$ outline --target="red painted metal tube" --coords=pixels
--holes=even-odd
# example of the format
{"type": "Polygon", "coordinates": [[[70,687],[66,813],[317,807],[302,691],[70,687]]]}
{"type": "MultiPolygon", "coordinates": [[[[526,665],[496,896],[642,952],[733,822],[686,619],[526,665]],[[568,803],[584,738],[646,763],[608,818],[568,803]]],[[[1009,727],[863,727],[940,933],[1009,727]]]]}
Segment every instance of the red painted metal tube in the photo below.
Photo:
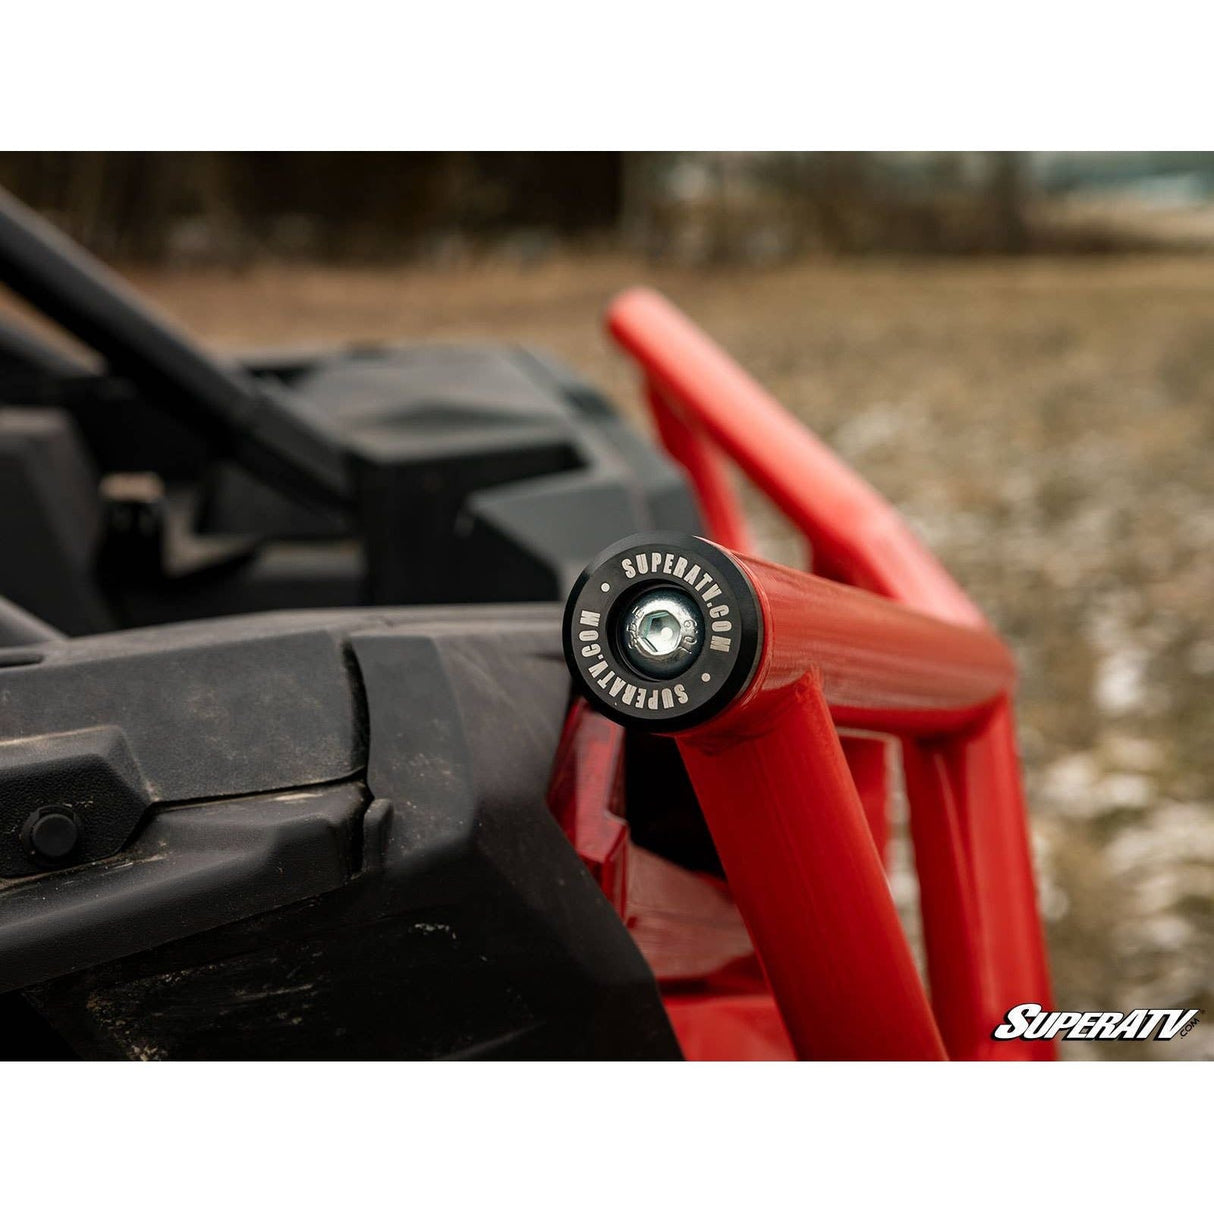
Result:
{"type": "Polygon", "coordinates": [[[1014,671],[1007,651],[992,632],[944,623],[856,589],[735,553],[761,604],[764,644],[754,675],[734,703],[712,720],[675,735],[740,910],[753,936],[798,1055],[819,1058],[943,1058],[944,1049],[884,878],[882,861],[833,725],[848,724],[931,738],[981,723],[1013,683],[1014,671]]]}
{"type": "Polygon", "coordinates": [[[923,548],[895,510],[697,328],[657,293],[638,287],[619,296],[607,311],[607,328],[618,343],[633,356],[668,403],[682,410],[686,421],[724,451],[833,564],[846,570],[854,583],[960,623],[980,624],[982,617],[935,558],[923,548]]]}
{"type": "MultiPolygon", "coordinates": [[[[735,553],[762,603],[765,643],[755,676],[735,704],[709,723],[680,736],[680,747],[715,837],[717,829],[706,803],[751,787],[772,798],[770,783],[793,790],[813,787],[814,777],[804,764],[820,761],[826,742],[808,733],[802,745],[802,766],[766,733],[766,719],[784,708],[787,690],[810,674],[837,725],[861,725],[898,735],[903,742],[930,978],[940,1030],[951,1058],[1048,1058],[1040,1042],[993,1042],[990,1034],[1020,991],[1049,989],[1043,950],[1022,934],[1034,893],[1023,828],[1007,831],[1008,817],[983,813],[1016,771],[1006,703],[1015,678],[1011,656],[992,631],[948,624],[865,592],[735,553]],[[689,748],[708,745],[718,769],[710,780],[689,748]],[[1004,747],[998,763],[990,755],[1001,735],[1004,747]],[[756,773],[755,763],[765,764],[766,778],[756,773]]],[[[874,891],[856,884],[850,889],[849,907],[874,900],[874,891]]],[[[773,901],[773,889],[796,889],[769,878],[760,895],[773,901]]],[[[842,791],[830,802],[832,814],[844,813],[842,791]]],[[[730,885],[749,924],[749,914],[734,886],[730,885]]],[[[855,939],[840,940],[855,957],[855,939]]]]}
{"type": "Polygon", "coordinates": [[[944,1049],[894,905],[883,870],[819,683],[811,676],[778,692],[779,702],[766,704],[760,731],[739,734],[750,722],[736,716],[730,729],[707,725],[677,736],[678,746],[723,864],[731,892],[754,941],[798,1057],[822,1059],[944,1059],[944,1049]]]}
{"type": "Polygon", "coordinates": [[[979,729],[937,740],[932,748],[940,756],[958,811],[971,872],[981,947],[972,964],[985,975],[986,1003],[967,1027],[965,1039],[954,1046],[957,1057],[1049,1060],[1058,1057],[1055,1041],[993,1041],[989,1035],[992,1016],[999,1019],[1014,1004],[1028,1000],[1053,1005],[1046,954],[1037,910],[1030,849],[1023,804],[1010,701],[1003,699],[979,729]]]}
{"type": "Polygon", "coordinates": [[[846,760],[862,804],[874,843],[883,862],[887,862],[889,835],[888,802],[889,798],[889,756],[890,744],[888,739],[853,733],[843,733],[840,738],[846,760]]]}
{"type": "Polygon", "coordinates": [[[1013,686],[1014,664],[1002,641],[989,630],[951,624],[858,589],[756,558],[732,553],[760,600],[764,624],[764,645],[757,672],[734,706],[715,724],[718,730],[728,726],[734,717],[757,720],[769,700],[814,670],[836,724],[911,735],[934,736],[981,722],[992,705],[1013,686]]]}
{"type": "Polygon", "coordinates": [[[711,538],[728,548],[744,551],[753,549],[745,517],[730,483],[726,463],[712,446],[704,442],[676,409],[666,402],[659,390],[649,384],[647,395],[659,434],[664,446],[687,471],[697,495],[711,538]]]}
{"type": "MultiPolygon", "coordinates": [[[[907,743],[903,748],[933,996],[952,1057],[1055,1057],[1053,1042],[991,1043],[988,1030],[1013,1003],[1029,1000],[1052,1006],[1044,942],[1035,897],[1023,794],[1015,747],[1010,698],[1005,698],[961,740],[933,747],[927,760],[907,743]]],[[[615,299],[606,318],[611,333],[642,367],[650,396],[678,413],[685,431],[671,453],[686,464],[723,450],[802,532],[813,548],[814,568],[951,622],[983,626],[980,612],[886,502],[676,309],[652,291],[632,290],[615,299]]],[[[715,490],[710,479],[691,476],[703,505],[715,490]]]]}

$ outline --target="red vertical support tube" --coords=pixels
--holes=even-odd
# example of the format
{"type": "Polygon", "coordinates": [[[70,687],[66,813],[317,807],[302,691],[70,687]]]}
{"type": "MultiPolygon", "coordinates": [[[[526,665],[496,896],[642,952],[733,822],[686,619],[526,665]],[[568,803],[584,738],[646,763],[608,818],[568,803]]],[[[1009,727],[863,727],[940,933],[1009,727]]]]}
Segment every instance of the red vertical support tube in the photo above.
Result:
{"type": "Polygon", "coordinates": [[[708,726],[677,737],[680,752],[724,865],[731,892],[750,931],[799,1058],[943,1060],[944,1050],[885,879],[884,871],[820,687],[808,677],[785,692],[758,732],[721,734],[708,726]]]}
{"type": "MultiPolygon", "coordinates": [[[[985,1025],[999,1022],[1011,1006],[1028,1000],[1052,1008],[1053,1000],[1040,922],[1037,913],[1030,846],[1020,787],[1020,777],[1010,705],[1005,696],[980,728],[942,741],[938,744],[956,797],[977,902],[982,956],[988,960],[990,973],[985,1025]]],[[[1047,1060],[1057,1058],[1057,1044],[1053,1040],[1000,1042],[988,1040],[982,1056],[1047,1060]]]]}
{"type": "Polygon", "coordinates": [[[753,546],[743,513],[730,482],[728,468],[717,450],[698,433],[663,396],[651,381],[646,383],[646,393],[661,440],[672,457],[683,466],[691,480],[707,531],[707,537],[724,546],[741,551],[751,551],[753,546]]]}
{"type": "Polygon", "coordinates": [[[965,1059],[1050,1060],[1058,1055],[1053,1041],[994,1041],[990,1031],[1012,1005],[1027,1001],[1053,1005],[1037,920],[1027,840],[1006,767],[1015,763],[1007,704],[1003,699],[975,728],[956,735],[903,742],[903,759],[911,810],[911,827],[919,873],[921,911],[934,1008],[950,1057],[965,1059]]]}
{"type": "Polygon", "coordinates": [[[1003,1015],[991,1020],[991,972],[984,946],[965,835],[946,761],[932,742],[909,738],[902,742],[904,774],[911,811],[910,824],[919,880],[919,902],[933,1009],[950,1059],[975,1060],[985,1056],[992,1027],[1003,1015]]]}
{"type": "Polygon", "coordinates": [[[853,734],[843,734],[840,739],[876,848],[883,864],[888,862],[889,827],[888,803],[889,799],[888,783],[890,743],[886,739],[853,734]]]}

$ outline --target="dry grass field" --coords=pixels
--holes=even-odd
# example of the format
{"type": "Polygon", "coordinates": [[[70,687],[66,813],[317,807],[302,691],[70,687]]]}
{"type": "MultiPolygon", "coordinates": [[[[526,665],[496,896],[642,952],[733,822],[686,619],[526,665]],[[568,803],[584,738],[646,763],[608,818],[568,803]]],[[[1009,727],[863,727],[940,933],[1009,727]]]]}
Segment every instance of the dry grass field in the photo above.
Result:
{"type": "MultiPolygon", "coordinates": [[[[225,348],[332,341],[483,338],[545,346],[581,369],[639,419],[631,373],[600,336],[599,313],[615,289],[643,280],[665,291],[901,509],[1012,642],[1021,664],[1020,725],[1059,1007],[1083,1009],[1214,1006],[1214,627],[1214,260],[1175,257],[1001,262],[827,263],[764,271],[674,271],[605,258],[376,271],[265,267],[244,274],[150,271],[131,274],[137,284],[201,337],[225,348]]],[[[1170,1045],[1073,1045],[1069,1057],[1214,1057],[1214,1018],[1170,1045]]],[[[779,525],[765,519],[767,541],[780,552],[779,525]]]]}

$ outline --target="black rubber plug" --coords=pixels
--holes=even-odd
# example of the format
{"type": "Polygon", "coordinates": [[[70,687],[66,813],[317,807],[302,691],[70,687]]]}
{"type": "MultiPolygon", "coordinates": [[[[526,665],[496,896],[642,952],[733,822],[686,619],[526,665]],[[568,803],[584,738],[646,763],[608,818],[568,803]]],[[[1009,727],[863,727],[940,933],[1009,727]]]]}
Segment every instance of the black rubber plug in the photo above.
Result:
{"type": "Polygon", "coordinates": [[[76,817],[68,807],[55,805],[42,807],[29,816],[22,830],[22,842],[29,854],[37,861],[48,864],[59,864],[65,861],[75,849],[79,841],[80,832],[76,817]]]}

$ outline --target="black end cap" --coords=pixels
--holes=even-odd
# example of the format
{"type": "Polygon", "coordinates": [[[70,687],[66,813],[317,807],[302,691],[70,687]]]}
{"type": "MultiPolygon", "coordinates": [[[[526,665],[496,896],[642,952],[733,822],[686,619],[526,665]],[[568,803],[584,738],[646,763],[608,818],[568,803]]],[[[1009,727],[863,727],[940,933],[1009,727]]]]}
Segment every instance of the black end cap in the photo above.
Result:
{"type": "Polygon", "coordinates": [[[731,704],[751,681],[762,650],[762,615],[756,592],[740,566],[725,550],[701,538],[673,532],[639,533],[612,545],[595,557],[573,586],[565,609],[562,631],[564,653],[576,687],[605,716],[628,727],[658,733],[675,733],[713,718],[731,704]],[[666,586],[688,593],[702,616],[704,643],[694,663],[680,674],[664,679],[644,674],[631,663],[620,635],[620,617],[639,595],[666,586]]]}

